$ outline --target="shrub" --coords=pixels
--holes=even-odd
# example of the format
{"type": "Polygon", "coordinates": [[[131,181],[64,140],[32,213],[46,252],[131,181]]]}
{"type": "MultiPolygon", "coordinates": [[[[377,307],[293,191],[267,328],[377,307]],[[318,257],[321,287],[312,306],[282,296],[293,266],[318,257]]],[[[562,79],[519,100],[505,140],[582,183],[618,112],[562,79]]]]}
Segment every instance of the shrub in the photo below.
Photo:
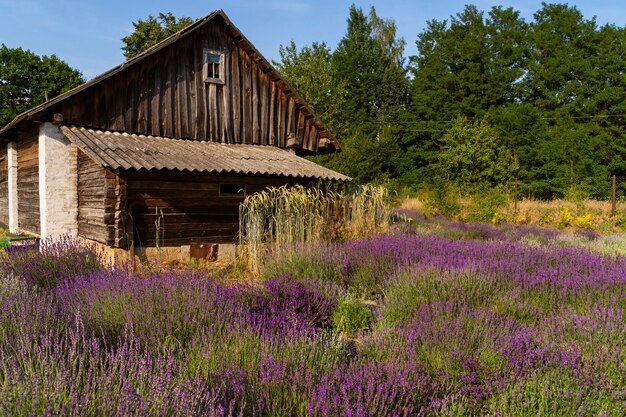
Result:
{"type": "Polygon", "coordinates": [[[591,217],[589,213],[584,213],[583,215],[576,217],[575,221],[575,225],[580,228],[587,229],[591,228],[591,217]]]}
{"type": "Polygon", "coordinates": [[[501,213],[500,212],[496,212],[493,216],[491,220],[491,223],[495,225],[497,225],[504,222],[506,220],[505,216],[501,213]]]}
{"type": "Polygon", "coordinates": [[[258,323],[261,328],[271,331],[282,329],[300,328],[301,331],[310,328],[321,328],[328,327],[331,323],[331,317],[335,304],[335,300],[327,295],[319,282],[311,279],[295,280],[287,274],[281,274],[265,282],[262,288],[254,295],[251,307],[253,321],[258,323]]]}
{"type": "Polygon", "coordinates": [[[526,224],[530,223],[530,217],[529,213],[525,212],[526,213],[519,213],[515,218],[515,223],[520,224],[526,224]]]}
{"type": "Polygon", "coordinates": [[[503,187],[499,186],[491,188],[487,188],[486,186],[480,186],[475,189],[473,196],[473,207],[469,215],[470,219],[473,220],[485,222],[493,222],[494,218],[499,215],[498,210],[502,208],[505,205],[507,197],[506,193],[503,187]]]}
{"type": "Polygon", "coordinates": [[[300,185],[271,188],[247,197],[241,205],[239,212],[239,243],[244,246],[252,270],[258,274],[265,244],[274,244],[273,248],[278,256],[283,247],[299,243],[318,241],[342,241],[349,237],[353,238],[371,235],[384,229],[387,225],[388,211],[386,206],[387,192],[385,187],[367,184],[351,189],[338,189],[332,190],[327,186],[305,187],[300,185]]]}
{"type": "Polygon", "coordinates": [[[369,329],[372,319],[372,314],[368,306],[358,300],[347,297],[339,301],[333,313],[332,317],[334,329],[348,337],[355,337],[359,332],[369,329]]]}
{"type": "Polygon", "coordinates": [[[430,217],[440,214],[449,217],[457,216],[460,211],[459,191],[452,183],[439,183],[434,185],[432,191],[427,194],[425,200],[425,214],[430,217]]]}
{"type": "Polygon", "coordinates": [[[102,254],[93,247],[79,242],[67,236],[58,240],[45,240],[36,245],[22,246],[11,248],[0,258],[0,269],[9,274],[13,274],[23,279],[28,286],[43,289],[53,289],[57,283],[65,279],[72,278],[103,268],[104,264],[102,254]]]}
{"type": "Polygon", "coordinates": [[[572,221],[572,215],[570,211],[567,207],[562,207],[562,208],[559,213],[559,218],[557,221],[557,226],[560,228],[564,228],[570,225],[572,221]]]}

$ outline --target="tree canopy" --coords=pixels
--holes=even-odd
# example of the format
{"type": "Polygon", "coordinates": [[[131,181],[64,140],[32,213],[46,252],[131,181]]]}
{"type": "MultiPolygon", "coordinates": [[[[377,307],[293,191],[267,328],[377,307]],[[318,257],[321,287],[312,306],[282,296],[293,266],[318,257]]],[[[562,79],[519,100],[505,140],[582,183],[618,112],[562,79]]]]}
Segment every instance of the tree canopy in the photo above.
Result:
{"type": "Polygon", "coordinates": [[[39,56],[30,51],[19,48],[10,48],[3,44],[0,48],[0,126],[5,126],[17,115],[62,93],[83,83],[82,74],[54,55],[48,56],[39,56]]]}
{"type": "MultiPolygon", "coordinates": [[[[608,175],[626,176],[626,27],[598,24],[594,18],[587,18],[573,5],[544,3],[527,22],[515,8],[498,6],[485,11],[469,4],[446,20],[430,20],[416,37],[417,55],[404,57],[405,40],[398,37],[395,21],[378,15],[374,7],[366,11],[354,5],[349,8],[345,34],[334,48],[322,41],[299,47],[293,42],[280,48],[280,60],[273,63],[305,99],[338,138],[344,151],[337,155],[315,157],[316,161],[348,174],[358,181],[392,180],[404,184],[427,185],[444,177],[464,185],[506,183],[515,178],[522,193],[543,198],[563,196],[572,187],[596,197],[608,196],[608,175]]],[[[6,124],[17,114],[83,82],[80,74],[55,56],[39,57],[29,51],[4,47],[0,48],[0,123],[6,124]]],[[[162,13],[134,22],[134,33],[122,39],[125,57],[131,58],[193,22],[191,18],[162,13]]]]}
{"type": "Polygon", "coordinates": [[[194,22],[191,18],[187,17],[176,18],[171,12],[166,13],[161,13],[156,17],[149,15],[146,20],[140,19],[132,23],[134,27],[134,32],[127,36],[122,38],[124,55],[126,59],[130,59],[184,28],[194,22]]]}
{"type": "Polygon", "coordinates": [[[528,22],[514,8],[497,6],[485,12],[470,4],[446,20],[431,20],[416,38],[417,54],[405,61],[403,40],[397,38],[394,20],[379,17],[373,7],[367,15],[355,6],[350,7],[346,33],[334,50],[323,44],[323,65],[315,67],[307,58],[320,44],[298,48],[292,42],[278,67],[297,86],[311,86],[298,91],[321,108],[320,115],[339,138],[345,151],[342,155],[316,159],[361,180],[393,179],[401,183],[427,184],[440,177],[444,166],[450,180],[465,183],[504,183],[516,178],[522,193],[544,198],[562,196],[572,187],[584,190],[592,197],[606,197],[610,190],[607,179],[611,175],[626,176],[626,30],[614,25],[599,26],[594,18],[588,19],[574,6],[542,3],[541,7],[528,22]],[[323,84],[313,79],[311,74],[320,79],[320,70],[326,70],[323,84]]]}

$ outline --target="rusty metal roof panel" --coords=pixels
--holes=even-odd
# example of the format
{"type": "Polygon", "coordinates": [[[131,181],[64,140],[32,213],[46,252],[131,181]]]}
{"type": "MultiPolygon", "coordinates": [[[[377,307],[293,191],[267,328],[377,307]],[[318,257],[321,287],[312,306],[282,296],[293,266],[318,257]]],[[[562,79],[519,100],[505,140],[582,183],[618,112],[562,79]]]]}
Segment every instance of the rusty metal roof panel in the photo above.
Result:
{"type": "Polygon", "coordinates": [[[139,135],[89,129],[76,126],[63,125],[59,128],[67,138],[101,165],[110,169],[163,170],[192,171],[198,172],[261,175],[271,175],[300,178],[348,181],[349,177],[314,163],[285,150],[271,146],[230,144],[139,135]]]}

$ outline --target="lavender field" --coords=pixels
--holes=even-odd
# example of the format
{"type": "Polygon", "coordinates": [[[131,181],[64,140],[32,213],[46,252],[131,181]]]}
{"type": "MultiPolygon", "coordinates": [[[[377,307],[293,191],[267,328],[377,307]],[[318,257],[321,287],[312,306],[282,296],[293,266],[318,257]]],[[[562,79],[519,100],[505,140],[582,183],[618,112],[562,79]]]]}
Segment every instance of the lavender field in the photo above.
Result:
{"type": "Polygon", "coordinates": [[[626,416],[626,256],[597,250],[601,238],[592,234],[563,239],[554,231],[526,226],[494,227],[483,224],[466,225],[448,221],[428,222],[414,212],[401,214],[409,223],[388,234],[343,243],[311,245],[293,249],[264,264],[261,279],[251,282],[235,281],[228,275],[193,270],[131,275],[126,269],[104,266],[96,253],[69,241],[45,245],[41,253],[24,249],[5,254],[0,263],[0,416],[467,416],[478,415],[503,416],[626,416]]]}

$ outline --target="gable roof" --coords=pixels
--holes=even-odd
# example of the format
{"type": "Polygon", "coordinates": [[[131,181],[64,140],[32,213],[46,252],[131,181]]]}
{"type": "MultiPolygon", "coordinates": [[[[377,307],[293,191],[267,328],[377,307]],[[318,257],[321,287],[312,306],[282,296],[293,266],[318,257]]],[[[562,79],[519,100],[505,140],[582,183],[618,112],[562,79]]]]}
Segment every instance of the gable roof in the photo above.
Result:
{"type": "Polygon", "coordinates": [[[292,87],[255,48],[252,44],[230,20],[222,10],[217,10],[202,18],[131,59],[92,79],[81,85],[31,109],[17,116],[8,124],[0,130],[0,139],[26,121],[33,120],[46,116],[54,106],[81,92],[91,88],[119,73],[124,71],[158,52],[216,19],[222,19],[225,24],[235,39],[245,49],[247,54],[262,68],[263,72],[271,74],[271,79],[284,85],[283,91],[290,96],[294,97],[297,105],[308,117],[312,117],[321,137],[328,139],[333,147],[339,151],[339,145],[334,137],[305,101],[292,87]]]}
{"type": "Polygon", "coordinates": [[[231,174],[271,175],[318,180],[348,181],[350,178],[282,149],[271,146],[225,144],[208,141],[185,140],[88,129],[82,127],[61,125],[60,130],[69,140],[103,167],[115,170],[167,170],[231,174]]]}

